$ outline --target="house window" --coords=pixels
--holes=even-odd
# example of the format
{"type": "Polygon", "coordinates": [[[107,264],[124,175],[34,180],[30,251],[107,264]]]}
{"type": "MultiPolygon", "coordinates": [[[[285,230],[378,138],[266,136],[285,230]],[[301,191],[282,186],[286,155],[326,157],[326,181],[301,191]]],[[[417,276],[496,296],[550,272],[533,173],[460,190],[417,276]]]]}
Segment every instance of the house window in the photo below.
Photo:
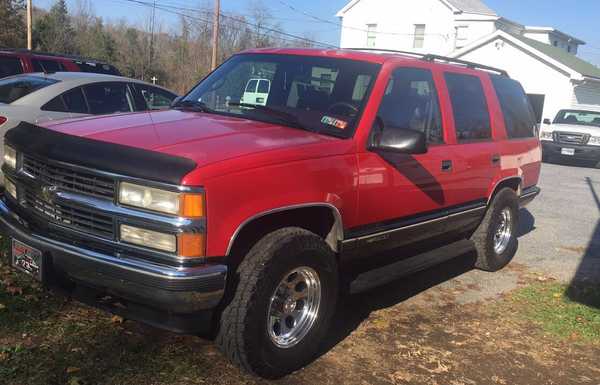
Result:
{"type": "Polygon", "coordinates": [[[569,44],[567,47],[567,50],[570,54],[572,49],[572,48],[569,44]]]}
{"type": "Polygon", "coordinates": [[[558,45],[558,41],[555,40],[553,43],[553,44],[556,48],[558,45]]]}
{"type": "Polygon", "coordinates": [[[367,24],[367,41],[366,43],[367,47],[374,47],[376,43],[377,25],[378,24],[367,24]]]}
{"type": "Polygon", "coordinates": [[[455,48],[460,48],[466,45],[467,38],[468,26],[458,26],[454,29],[456,29],[455,48]]]}
{"type": "Polygon", "coordinates": [[[425,32],[425,24],[415,24],[414,33],[414,37],[413,48],[423,48],[424,46],[425,32]]]}

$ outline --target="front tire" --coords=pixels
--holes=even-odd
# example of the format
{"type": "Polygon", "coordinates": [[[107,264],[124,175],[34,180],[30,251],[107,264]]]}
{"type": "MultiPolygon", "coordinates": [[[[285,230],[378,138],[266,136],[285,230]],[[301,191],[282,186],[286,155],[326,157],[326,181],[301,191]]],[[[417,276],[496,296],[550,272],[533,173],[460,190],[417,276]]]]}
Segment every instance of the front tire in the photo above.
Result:
{"type": "Polygon", "coordinates": [[[516,252],[518,243],[517,236],[519,209],[518,198],[514,190],[507,188],[502,188],[494,197],[488,208],[483,220],[471,238],[474,243],[477,254],[477,259],[474,266],[481,270],[493,272],[501,269],[510,263],[516,252]]]}
{"type": "Polygon", "coordinates": [[[338,292],[338,270],[334,253],[320,237],[304,229],[289,227],[269,233],[253,246],[238,268],[239,282],[231,303],[224,309],[216,342],[220,349],[234,364],[256,375],[267,378],[280,378],[306,365],[314,359],[334,313],[338,292]]]}

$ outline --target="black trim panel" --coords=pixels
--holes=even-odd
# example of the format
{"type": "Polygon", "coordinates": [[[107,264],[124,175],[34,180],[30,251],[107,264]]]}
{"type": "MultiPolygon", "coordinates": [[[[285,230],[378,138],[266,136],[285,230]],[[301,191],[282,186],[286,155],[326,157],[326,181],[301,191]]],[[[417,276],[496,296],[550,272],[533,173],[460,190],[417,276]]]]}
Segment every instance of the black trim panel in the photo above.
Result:
{"type": "MultiPolygon", "coordinates": [[[[6,133],[5,140],[17,150],[41,157],[117,174],[164,183],[181,184],[183,177],[196,168],[196,164],[193,160],[149,150],[91,139],[62,133],[21,121],[20,124],[6,133]]],[[[110,120],[106,120],[109,125],[110,120]]]]}
{"type": "Polygon", "coordinates": [[[387,231],[399,229],[403,227],[409,226],[429,221],[460,213],[464,211],[486,206],[486,200],[483,199],[462,204],[411,216],[379,222],[353,228],[346,230],[344,239],[350,239],[363,237],[387,231]]]}
{"type": "Polygon", "coordinates": [[[487,206],[483,200],[448,208],[399,220],[392,221],[382,224],[376,224],[363,227],[358,230],[350,231],[342,244],[343,260],[349,260],[371,256],[402,247],[411,247],[423,251],[432,250],[441,246],[467,237],[469,233],[475,229],[483,217],[487,206]]]}

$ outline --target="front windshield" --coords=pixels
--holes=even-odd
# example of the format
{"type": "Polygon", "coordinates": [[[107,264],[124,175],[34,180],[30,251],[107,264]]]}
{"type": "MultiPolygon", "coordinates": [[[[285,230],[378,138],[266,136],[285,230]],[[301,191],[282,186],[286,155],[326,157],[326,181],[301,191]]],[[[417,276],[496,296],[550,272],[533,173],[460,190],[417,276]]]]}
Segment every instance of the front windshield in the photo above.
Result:
{"type": "Polygon", "coordinates": [[[342,59],[306,56],[262,54],[242,54],[231,58],[192,90],[180,103],[191,103],[202,104],[209,112],[289,125],[303,128],[313,131],[345,137],[351,136],[359,119],[381,65],[371,63],[342,59]]]}
{"type": "Polygon", "coordinates": [[[577,110],[561,110],[557,115],[553,123],[562,124],[569,124],[591,126],[600,127],[600,112],[577,110]]]}

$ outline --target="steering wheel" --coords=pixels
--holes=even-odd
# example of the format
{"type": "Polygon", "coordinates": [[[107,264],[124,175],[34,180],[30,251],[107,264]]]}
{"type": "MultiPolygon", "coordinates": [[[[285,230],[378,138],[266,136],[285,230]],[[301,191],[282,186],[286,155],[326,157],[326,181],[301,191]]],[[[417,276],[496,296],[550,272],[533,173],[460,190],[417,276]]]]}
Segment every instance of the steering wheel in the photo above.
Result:
{"type": "Polygon", "coordinates": [[[352,104],[351,103],[343,102],[337,102],[328,107],[328,112],[334,113],[340,115],[355,116],[358,112],[358,108],[352,104]],[[347,110],[345,112],[351,111],[349,113],[340,112],[339,108],[340,109],[345,109],[347,110]]]}

